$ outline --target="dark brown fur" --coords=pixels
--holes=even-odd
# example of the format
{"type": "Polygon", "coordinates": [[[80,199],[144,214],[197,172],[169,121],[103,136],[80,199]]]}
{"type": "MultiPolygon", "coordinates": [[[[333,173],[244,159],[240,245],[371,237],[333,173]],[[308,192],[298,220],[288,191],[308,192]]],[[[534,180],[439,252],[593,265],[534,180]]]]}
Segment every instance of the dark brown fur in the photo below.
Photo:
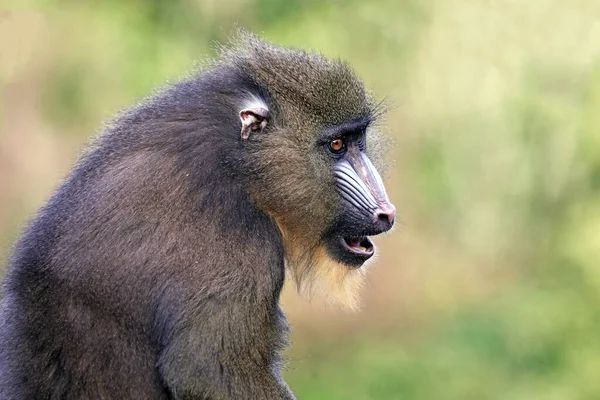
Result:
{"type": "MultiPolygon", "coordinates": [[[[222,58],[203,73],[171,87],[121,116],[96,142],[25,231],[10,260],[0,321],[0,399],[287,399],[294,398],[281,377],[279,352],[286,344],[287,322],[278,305],[286,261],[299,281],[318,274],[320,264],[339,282],[345,281],[350,270],[328,258],[319,241],[334,220],[339,204],[326,159],[315,151],[314,136],[325,126],[378,113],[362,85],[347,66],[315,54],[273,46],[245,33],[232,48],[224,50],[222,58]],[[267,130],[245,142],[240,139],[239,110],[247,96],[256,96],[268,103],[271,113],[267,130]]],[[[376,139],[376,130],[372,128],[371,140],[376,139]]]]}

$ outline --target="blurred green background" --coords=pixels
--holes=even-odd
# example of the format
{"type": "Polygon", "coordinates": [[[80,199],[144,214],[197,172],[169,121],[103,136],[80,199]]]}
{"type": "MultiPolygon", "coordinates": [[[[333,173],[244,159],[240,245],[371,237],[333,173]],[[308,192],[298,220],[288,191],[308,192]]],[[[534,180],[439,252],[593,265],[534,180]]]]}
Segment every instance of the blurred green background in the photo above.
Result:
{"type": "Polygon", "coordinates": [[[298,0],[46,1],[10,1],[0,8],[0,258],[5,259],[21,228],[61,181],[89,140],[116,111],[152,92],[153,88],[193,70],[195,63],[215,55],[214,41],[223,41],[238,26],[246,27],[279,44],[308,48],[350,61],[378,98],[388,98],[396,105],[386,118],[393,145],[386,181],[400,217],[394,233],[376,239],[380,253],[364,290],[361,312],[352,313],[298,296],[293,287],[287,287],[282,302],[294,329],[286,379],[300,399],[600,399],[600,1],[517,0],[410,0],[334,1],[298,0]]]}

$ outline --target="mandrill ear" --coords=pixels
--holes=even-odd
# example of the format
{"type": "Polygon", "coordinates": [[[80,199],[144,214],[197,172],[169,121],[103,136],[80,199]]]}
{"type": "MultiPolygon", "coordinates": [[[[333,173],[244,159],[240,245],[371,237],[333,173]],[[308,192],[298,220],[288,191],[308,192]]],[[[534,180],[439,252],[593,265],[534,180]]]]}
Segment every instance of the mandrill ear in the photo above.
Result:
{"type": "Polygon", "coordinates": [[[261,133],[263,132],[267,125],[267,120],[269,113],[268,109],[258,106],[254,106],[256,107],[246,108],[240,111],[239,115],[242,123],[241,134],[242,140],[246,140],[249,138],[250,134],[261,133]]]}

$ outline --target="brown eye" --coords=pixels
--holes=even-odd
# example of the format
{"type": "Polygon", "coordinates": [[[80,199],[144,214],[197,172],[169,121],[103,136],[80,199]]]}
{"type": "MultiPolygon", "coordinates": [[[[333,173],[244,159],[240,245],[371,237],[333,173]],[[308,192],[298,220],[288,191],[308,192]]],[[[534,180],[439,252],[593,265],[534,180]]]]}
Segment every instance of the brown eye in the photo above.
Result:
{"type": "Polygon", "coordinates": [[[334,139],[329,143],[329,147],[332,152],[336,153],[340,153],[345,148],[345,144],[343,140],[341,139],[334,139]]]}

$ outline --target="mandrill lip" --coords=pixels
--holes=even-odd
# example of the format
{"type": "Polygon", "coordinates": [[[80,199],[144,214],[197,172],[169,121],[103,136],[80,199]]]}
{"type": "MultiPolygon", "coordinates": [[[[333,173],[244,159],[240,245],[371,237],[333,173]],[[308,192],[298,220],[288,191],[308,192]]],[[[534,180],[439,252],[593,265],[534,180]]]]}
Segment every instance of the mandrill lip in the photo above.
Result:
{"type": "Polygon", "coordinates": [[[345,237],[341,239],[342,245],[345,249],[347,251],[353,255],[363,258],[365,260],[369,259],[375,252],[374,246],[368,236],[357,236],[355,237],[345,237]]]}

